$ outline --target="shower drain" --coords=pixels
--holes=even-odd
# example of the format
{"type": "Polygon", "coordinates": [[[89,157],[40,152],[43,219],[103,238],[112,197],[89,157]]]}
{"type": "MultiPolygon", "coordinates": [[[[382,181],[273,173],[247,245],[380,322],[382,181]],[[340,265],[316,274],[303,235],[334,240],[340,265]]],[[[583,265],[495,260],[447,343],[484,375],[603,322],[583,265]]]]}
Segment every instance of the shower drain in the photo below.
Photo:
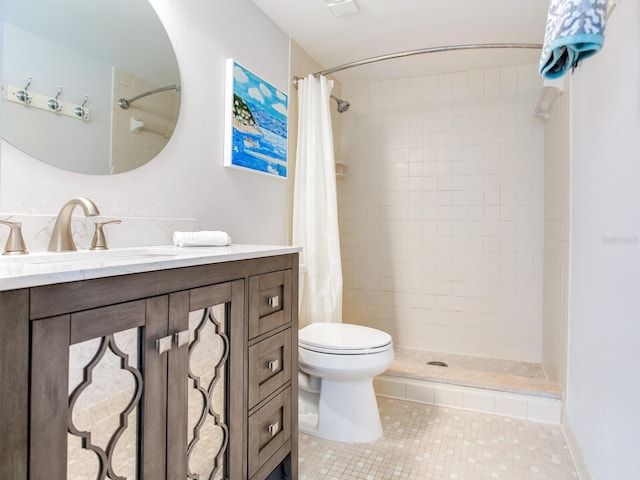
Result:
{"type": "Polygon", "coordinates": [[[430,361],[426,363],[428,364],[427,365],[437,366],[444,367],[448,367],[447,363],[446,363],[442,361],[430,361]]]}

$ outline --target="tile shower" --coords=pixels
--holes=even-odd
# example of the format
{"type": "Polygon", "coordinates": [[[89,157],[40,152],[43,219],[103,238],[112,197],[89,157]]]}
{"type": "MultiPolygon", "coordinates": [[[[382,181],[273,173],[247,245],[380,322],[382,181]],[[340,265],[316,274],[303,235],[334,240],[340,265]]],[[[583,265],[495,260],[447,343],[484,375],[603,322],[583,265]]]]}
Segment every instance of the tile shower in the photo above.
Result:
{"type": "Polygon", "coordinates": [[[344,321],[367,325],[390,332],[397,347],[534,362],[541,362],[544,189],[544,122],[531,115],[541,86],[534,64],[359,84],[343,85],[341,95],[352,103],[351,110],[342,116],[341,143],[338,158],[347,165],[345,177],[337,180],[344,275],[344,321]]]}
{"type": "Polygon", "coordinates": [[[386,330],[394,336],[396,362],[375,383],[386,436],[374,445],[350,445],[342,460],[335,445],[301,436],[301,478],[577,478],[560,429],[562,393],[558,382],[546,378],[540,363],[542,359],[545,177],[544,172],[544,123],[531,114],[542,86],[534,65],[528,65],[343,86],[341,93],[352,105],[350,112],[342,115],[339,161],[346,163],[346,175],[337,180],[344,275],[344,320],[386,330]],[[442,449],[447,433],[463,443],[442,449]],[[447,422],[443,437],[432,430],[441,421],[447,422]],[[429,360],[444,360],[449,367],[426,366],[429,360]],[[397,463],[384,457],[389,450],[399,455],[397,463]],[[491,425],[490,430],[476,429],[478,425],[491,425]],[[496,439],[495,428],[506,433],[496,439]],[[500,447],[502,436],[512,439],[500,447]],[[410,425],[417,418],[425,425],[410,425]]]}

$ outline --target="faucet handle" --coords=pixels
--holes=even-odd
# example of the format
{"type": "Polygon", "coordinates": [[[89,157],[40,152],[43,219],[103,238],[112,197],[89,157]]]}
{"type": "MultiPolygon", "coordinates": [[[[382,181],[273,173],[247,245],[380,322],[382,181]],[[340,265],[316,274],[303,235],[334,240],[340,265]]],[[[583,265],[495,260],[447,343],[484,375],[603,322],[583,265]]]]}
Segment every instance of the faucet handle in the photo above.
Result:
{"type": "Polygon", "coordinates": [[[107,250],[108,248],[106,238],[103,227],[108,224],[120,224],[122,220],[115,220],[104,222],[95,222],[95,230],[91,245],[90,250],[107,250]]]}
{"type": "Polygon", "coordinates": [[[10,232],[8,236],[3,255],[7,255],[26,254],[28,253],[22,234],[21,229],[21,222],[13,222],[2,220],[0,220],[0,224],[6,225],[10,227],[10,232]]]}

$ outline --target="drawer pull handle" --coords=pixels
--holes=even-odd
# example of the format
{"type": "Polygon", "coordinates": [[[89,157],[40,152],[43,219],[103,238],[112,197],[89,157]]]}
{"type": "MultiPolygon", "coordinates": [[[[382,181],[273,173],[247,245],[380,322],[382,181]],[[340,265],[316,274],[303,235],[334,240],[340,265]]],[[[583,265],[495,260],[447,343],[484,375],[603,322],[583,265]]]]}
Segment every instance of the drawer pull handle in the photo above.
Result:
{"type": "Polygon", "coordinates": [[[279,300],[279,296],[268,297],[268,302],[269,306],[273,308],[277,308],[278,307],[280,303],[279,300]]]}
{"type": "Polygon", "coordinates": [[[173,336],[168,336],[158,339],[156,339],[156,349],[160,355],[161,355],[171,350],[172,346],[173,336]]]}
{"type": "Polygon", "coordinates": [[[278,433],[280,429],[279,422],[274,422],[276,423],[271,424],[268,426],[268,430],[272,437],[273,437],[278,433]]]}
{"type": "Polygon", "coordinates": [[[185,331],[178,332],[173,334],[173,337],[176,344],[178,348],[188,344],[190,341],[190,331],[188,330],[183,330],[185,331]]]}
{"type": "Polygon", "coordinates": [[[279,359],[274,359],[276,360],[272,360],[267,363],[268,368],[273,372],[275,372],[279,370],[279,359]]]}

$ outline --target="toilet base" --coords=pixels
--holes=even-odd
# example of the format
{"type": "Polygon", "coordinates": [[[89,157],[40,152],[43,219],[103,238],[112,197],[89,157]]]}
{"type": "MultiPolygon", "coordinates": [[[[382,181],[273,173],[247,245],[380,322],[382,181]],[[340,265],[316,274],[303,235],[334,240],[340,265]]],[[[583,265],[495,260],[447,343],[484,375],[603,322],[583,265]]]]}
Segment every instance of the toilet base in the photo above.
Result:
{"type": "Polygon", "coordinates": [[[339,381],[323,378],[321,382],[320,395],[309,396],[307,392],[300,392],[300,401],[301,405],[299,423],[299,430],[305,433],[329,440],[358,443],[374,441],[382,436],[383,432],[373,385],[372,378],[368,378],[361,380],[339,381]],[[313,400],[318,400],[317,407],[309,402],[313,400]]]}

